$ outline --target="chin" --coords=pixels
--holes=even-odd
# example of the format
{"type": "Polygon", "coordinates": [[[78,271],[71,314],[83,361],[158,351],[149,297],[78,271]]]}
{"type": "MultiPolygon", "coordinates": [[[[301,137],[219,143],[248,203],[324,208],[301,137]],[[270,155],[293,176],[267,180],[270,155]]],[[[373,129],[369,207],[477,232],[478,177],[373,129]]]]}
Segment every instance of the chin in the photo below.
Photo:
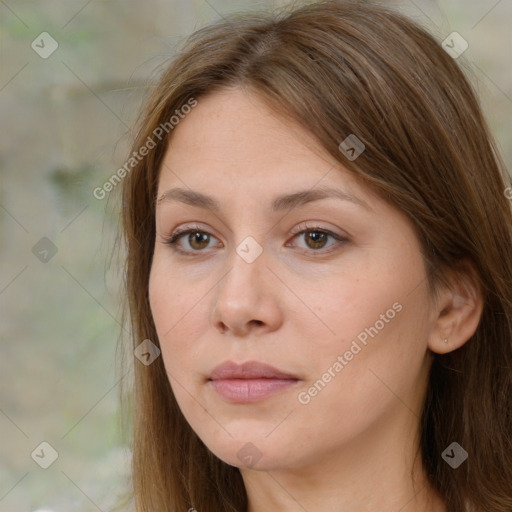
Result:
{"type": "Polygon", "coordinates": [[[292,465],[297,462],[295,453],[296,447],[288,447],[281,443],[277,437],[273,440],[264,437],[269,434],[252,436],[248,430],[245,435],[240,437],[235,436],[231,437],[226,434],[222,440],[203,439],[203,442],[214,455],[227,464],[244,469],[251,469],[265,471],[278,469],[292,465]]]}

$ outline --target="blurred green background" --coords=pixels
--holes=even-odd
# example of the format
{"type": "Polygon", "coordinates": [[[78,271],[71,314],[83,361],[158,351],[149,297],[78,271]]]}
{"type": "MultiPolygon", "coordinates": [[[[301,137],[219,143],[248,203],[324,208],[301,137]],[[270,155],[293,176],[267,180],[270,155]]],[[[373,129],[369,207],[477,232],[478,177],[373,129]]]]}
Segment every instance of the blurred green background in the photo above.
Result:
{"type": "MultiPolygon", "coordinates": [[[[93,0],[45,1],[0,0],[0,242],[1,260],[0,285],[0,512],[27,511],[110,511],[128,487],[130,453],[120,436],[118,405],[120,384],[130,384],[130,374],[116,373],[116,347],[121,327],[120,259],[112,256],[118,221],[118,187],[110,198],[96,199],[92,194],[125,162],[131,130],[149,81],[183,36],[233,11],[276,8],[286,2],[203,0],[93,0]],[[54,449],[58,457],[46,470],[37,465],[51,462],[54,449]]],[[[512,161],[512,73],[510,63],[512,52],[512,2],[491,0],[469,2],[462,0],[379,2],[395,6],[427,26],[441,41],[453,31],[459,32],[470,45],[461,59],[481,97],[482,104],[509,168],[512,161]]]]}

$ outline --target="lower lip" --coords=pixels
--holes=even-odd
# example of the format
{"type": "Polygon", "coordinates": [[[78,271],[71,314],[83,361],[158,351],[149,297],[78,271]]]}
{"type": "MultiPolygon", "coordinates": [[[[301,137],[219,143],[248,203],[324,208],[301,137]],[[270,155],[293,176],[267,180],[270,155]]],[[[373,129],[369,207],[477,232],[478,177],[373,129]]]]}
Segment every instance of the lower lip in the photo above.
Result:
{"type": "Polygon", "coordinates": [[[260,401],[270,396],[286,389],[297,383],[299,380],[291,379],[279,379],[263,378],[261,379],[233,379],[211,380],[211,384],[217,393],[229,402],[236,403],[251,403],[260,401]]]}

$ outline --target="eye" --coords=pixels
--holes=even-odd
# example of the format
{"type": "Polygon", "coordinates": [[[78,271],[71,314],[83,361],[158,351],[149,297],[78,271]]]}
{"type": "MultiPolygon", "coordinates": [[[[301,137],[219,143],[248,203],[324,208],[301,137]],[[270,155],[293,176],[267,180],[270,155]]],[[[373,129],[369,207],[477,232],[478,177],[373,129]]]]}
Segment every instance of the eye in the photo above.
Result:
{"type": "Polygon", "coordinates": [[[338,245],[349,240],[329,230],[315,226],[308,226],[307,228],[295,233],[294,238],[302,237],[306,245],[301,248],[308,250],[312,250],[315,252],[320,252],[319,250],[338,245]],[[329,239],[333,240],[333,244],[327,245],[329,239]]]}
{"type": "Polygon", "coordinates": [[[171,245],[174,250],[183,253],[200,252],[207,248],[212,238],[214,238],[212,235],[202,230],[198,227],[190,228],[176,231],[173,235],[164,242],[167,245],[171,245]],[[181,243],[181,239],[184,239],[185,243],[189,246],[184,248],[181,243]]]}

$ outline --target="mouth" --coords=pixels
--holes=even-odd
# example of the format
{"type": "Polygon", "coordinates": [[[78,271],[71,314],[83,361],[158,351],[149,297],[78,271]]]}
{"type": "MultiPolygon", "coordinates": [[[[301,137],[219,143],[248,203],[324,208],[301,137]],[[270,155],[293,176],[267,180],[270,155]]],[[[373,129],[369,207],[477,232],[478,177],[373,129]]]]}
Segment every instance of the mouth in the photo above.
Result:
{"type": "Polygon", "coordinates": [[[208,384],[226,401],[230,403],[252,403],[261,401],[275,394],[290,388],[298,383],[301,380],[296,376],[265,364],[254,361],[247,362],[239,365],[231,361],[228,361],[216,367],[212,372],[208,380],[208,384]]]}

